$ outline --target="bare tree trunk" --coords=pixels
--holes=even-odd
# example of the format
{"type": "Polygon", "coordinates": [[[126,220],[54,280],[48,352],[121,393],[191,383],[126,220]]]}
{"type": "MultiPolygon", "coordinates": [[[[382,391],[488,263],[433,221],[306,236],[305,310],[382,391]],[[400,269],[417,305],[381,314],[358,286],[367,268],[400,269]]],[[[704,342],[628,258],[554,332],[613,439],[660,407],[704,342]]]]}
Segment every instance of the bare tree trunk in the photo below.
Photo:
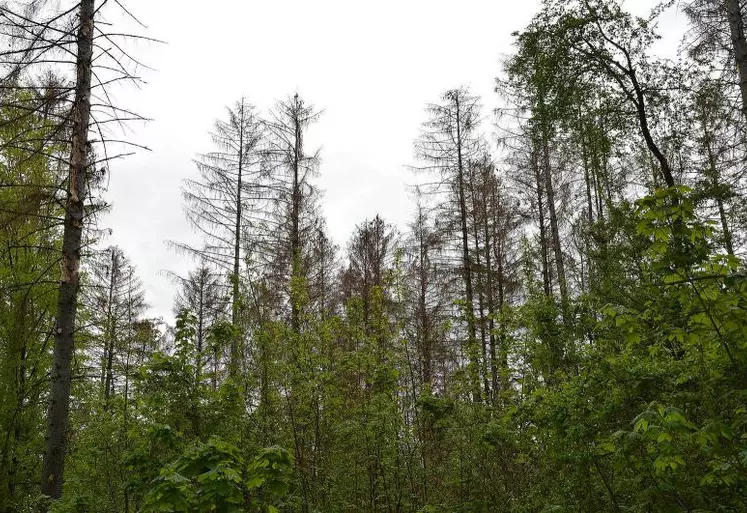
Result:
{"type": "Polygon", "coordinates": [[[745,34],[744,20],[741,11],[740,0],[725,0],[724,5],[727,14],[735,61],[736,66],[739,78],[739,86],[742,103],[742,112],[747,119],[747,41],[745,34]]]}
{"type": "Polygon", "coordinates": [[[199,276],[200,281],[197,322],[196,344],[195,367],[195,382],[196,386],[199,386],[202,379],[203,355],[204,344],[205,316],[204,306],[205,300],[204,296],[206,283],[206,277],[204,273],[199,276]]]}
{"type": "Polygon", "coordinates": [[[606,175],[606,159],[599,156],[597,149],[594,145],[589,145],[590,158],[590,162],[589,166],[590,178],[593,188],[593,203],[596,208],[597,214],[597,219],[604,221],[604,198],[602,180],[600,176],[600,172],[606,175]]]}
{"type": "Polygon", "coordinates": [[[496,401],[499,391],[497,366],[496,343],[494,320],[495,309],[494,300],[492,258],[491,232],[488,220],[489,216],[488,202],[490,199],[493,215],[497,215],[495,191],[491,186],[487,175],[490,171],[490,167],[483,170],[483,188],[484,198],[482,205],[485,252],[486,286],[486,294],[488,317],[488,328],[490,352],[492,396],[492,401],[496,401]]]}
{"type": "Polygon", "coordinates": [[[536,183],[540,243],[542,265],[543,287],[545,295],[549,297],[551,294],[551,282],[546,228],[544,208],[544,185],[538,162],[535,154],[532,158],[536,183]]]}
{"type": "Polygon", "coordinates": [[[244,100],[243,97],[240,103],[239,120],[239,146],[236,201],[235,209],[236,211],[234,241],[234,254],[232,284],[232,314],[231,321],[234,328],[234,332],[231,339],[231,357],[229,369],[229,375],[233,378],[237,376],[239,371],[241,355],[240,340],[241,335],[237,331],[239,308],[239,280],[240,258],[241,228],[242,204],[242,187],[244,156],[244,100]]]}
{"type": "Polygon", "coordinates": [[[420,352],[421,362],[421,370],[422,390],[425,390],[429,395],[432,391],[432,355],[430,323],[427,306],[427,289],[428,283],[427,279],[428,245],[426,238],[425,227],[425,220],[423,214],[422,207],[418,204],[418,217],[416,227],[415,226],[418,246],[418,259],[419,263],[418,274],[418,297],[417,324],[419,328],[419,343],[418,348],[420,352]]]}
{"type": "MultiPolygon", "coordinates": [[[[477,188],[475,182],[475,174],[477,171],[477,166],[472,164],[469,175],[470,181],[470,189],[474,244],[475,266],[477,273],[476,277],[477,283],[477,292],[479,319],[479,327],[481,347],[481,360],[480,370],[482,377],[485,396],[489,401],[491,388],[488,376],[487,317],[485,313],[486,302],[485,297],[485,283],[483,275],[481,271],[482,265],[479,239],[480,227],[480,222],[482,221],[487,225],[487,217],[481,220],[478,215],[478,207],[479,201],[477,188]]],[[[484,207],[485,196],[484,185],[480,192],[483,196],[481,199],[484,207]]],[[[489,267],[485,270],[489,273],[489,267]]]]}
{"type": "MultiPolygon", "coordinates": [[[[301,199],[300,182],[300,163],[302,147],[302,128],[299,120],[297,117],[293,119],[295,134],[294,144],[293,165],[292,206],[291,217],[292,224],[290,237],[291,265],[291,277],[292,283],[300,274],[300,203],[301,199]]],[[[300,330],[299,307],[297,299],[292,292],[291,299],[291,325],[294,332],[299,334],[300,330]]],[[[293,282],[290,288],[293,289],[293,282]]]]}
{"type": "Polygon", "coordinates": [[[479,382],[479,360],[476,349],[476,331],[474,311],[474,298],[468,234],[466,199],[464,173],[463,151],[461,138],[460,99],[457,93],[455,97],[456,117],[458,173],[457,177],[458,183],[458,199],[460,211],[460,217],[462,241],[462,253],[463,277],[465,285],[466,304],[465,311],[468,327],[468,338],[467,345],[468,355],[472,369],[469,374],[472,382],[473,398],[476,402],[481,402],[481,394],[479,382]]]}
{"type": "Polygon", "coordinates": [[[568,297],[566,278],[556,209],[549,151],[549,143],[547,134],[543,129],[542,140],[543,166],[545,185],[547,196],[548,209],[551,233],[552,243],[556,267],[562,306],[565,315],[568,297]]]}
{"type": "MultiPolygon", "coordinates": [[[[594,222],[594,208],[592,200],[591,185],[591,179],[587,144],[586,142],[586,138],[582,136],[581,144],[582,164],[584,173],[585,189],[587,208],[587,216],[590,228],[594,222]]],[[[583,133],[583,124],[581,129],[583,133]]]]}
{"type": "Polygon", "coordinates": [[[728,225],[721,187],[716,161],[711,144],[711,137],[705,123],[703,123],[704,139],[708,157],[708,165],[711,184],[714,188],[716,195],[716,201],[723,233],[724,245],[729,255],[734,256],[732,233],[728,225]]]}
{"type": "Polygon", "coordinates": [[[116,334],[115,331],[115,322],[113,309],[114,293],[118,271],[118,262],[116,248],[111,248],[111,261],[110,274],[107,319],[107,333],[105,345],[105,369],[103,378],[105,405],[108,405],[113,385],[113,362],[114,342],[116,334]]]}
{"type": "Polygon", "coordinates": [[[498,237],[496,237],[496,259],[498,268],[497,271],[498,284],[497,282],[498,304],[498,311],[501,315],[499,337],[500,350],[497,363],[499,367],[499,377],[501,400],[505,402],[508,398],[509,390],[508,346],[508,341],[505,315],[504,317],[505,295],[505,279],[504,264],[505,252],[503,244],[498,244],[498,237]]]}
{"type": "Polygon", "coordinates": [[[74,348],[74,335],[79,283],[80,252],[84,219],[84,203],[86,188],[86,173],[88,162],[88,131],[90,119],[92,62],[94,30],[95,0],[81,0],[77,47],[75,100],[72,111],[72,135],[70,155],[69,188],[67,205],[64,222],[61,277],[57,305],[54,352],[51,373],[50,404],[47,417],[46,448],[42,467],[41,492],[55,499],[61,498],[64,479],[64,460],[66,451],[71,382],[71,371],[74,348]]]}

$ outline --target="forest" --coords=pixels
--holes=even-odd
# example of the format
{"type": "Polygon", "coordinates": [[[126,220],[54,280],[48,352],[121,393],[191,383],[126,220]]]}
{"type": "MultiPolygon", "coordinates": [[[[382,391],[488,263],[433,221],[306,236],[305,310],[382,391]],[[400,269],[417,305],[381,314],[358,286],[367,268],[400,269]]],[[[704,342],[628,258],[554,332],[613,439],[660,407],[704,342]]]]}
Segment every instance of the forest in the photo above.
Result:
{"type": "Polygon", "coordinates": [[[512,52],[487,70],[503,107],[490,111],[470,88],[457,84],[425,105],[411,161],[401,163],[413,186],[411,224],[398,227],[380,215],[360,220],[346,242],[332,240],[324,216],[318,178],[324,171],[323,151],[307,142],[323,112],[302,94],[279,91],[275,105],[253,105],[250,97],[227,99],[213,126],[192,127],[210,134],[212,145],[193,155],[198,177],[182,182],[184,217],[201,242],[167,240],[175,259],[188,259],[192,270],[183,276],[172,271],[174,321],[150,315],[145,284],[125,251],[107,241],[103,190],[122,157],[143,149],[113,128],[146,119],[108,93],[113,86],[140,87],[139,62],[126,41],[161,42],[139,26],[137,15],[117,0],[0,1],[0,513],[49,512],[387,512],[616,512],[747,512],[747,40],[743,0],[665,0],[641,17],[618,0],[543,0],[528,24],[513,34],[512,52]],[[687,25],[675,59],[659,53],[660,20],[675,11],[687,25]],[[125,30],[106,20],[113,10],[131,21],[125,30]]]}

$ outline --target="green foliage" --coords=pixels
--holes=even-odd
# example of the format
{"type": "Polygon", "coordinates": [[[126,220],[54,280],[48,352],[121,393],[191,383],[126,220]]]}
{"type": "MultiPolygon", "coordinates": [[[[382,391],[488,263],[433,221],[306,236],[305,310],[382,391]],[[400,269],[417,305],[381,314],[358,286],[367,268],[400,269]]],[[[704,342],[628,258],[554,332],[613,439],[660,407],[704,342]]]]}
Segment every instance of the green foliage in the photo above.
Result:
{"type": "Polygon", "coordinates": [[[254,511],[277,511],[270,502],[282,499],[288,489],[288,481],[292,466],[292,457],[287,451],[278,447],[263,449],[247,463],[238,448],[216,437],[212,437],[205,443],[198,443],[189,447],[180,457],[160,470],[159,475],[152,483],[145,497],[143,511],[149,512],[210,511],[223,512],[254,511]]]}
{"type": "MultiPolygon", "coordinates": [[[[210,233],[221,244],[238,242],[239,273],[214,270],[208,257],[202,264],[204,282],[181,299],[173,328],[129,312],[104,334],[94,324],[96,305],[80,305],[64,497],[53,503],[37,494],[58,271],[61,150],[50,120],[40,115],[21,116],[14,100],[32,101],[33,89],[1,92],[0,153],[0,512],[333,512],[507,512],[716,513],[747,510],[747,276],[743,257],[746,225],[743,205],[744,119],[732,101],[731,82],[709,68],[689,72],[654,56],[657,21],[670,1],[657,6],[649,18],[633,16],[616,0],[545,0],[526,29],[515,34],[516,48],[498,85],[516,118],[499,126],[505,153],[496,163],[477,134],[478,100],[462,88],[447,94],[448,109],[430,105],[432,133],[419,142],[419,155],[441,171],[429,200],[406,239],[378,217],[357,227],[341,266],[315,209],[311,182],[318,160],[302,151],[296,129],[316,118],[296,97],[264,125],[284,141],[251,140],[262,149],[245,169],[250,215],[229,240],[210,233]],[[109,397],[101,398],[100,347],[117,339],[109,397]],[[463,155],[448,138],[469,138],[463,155]],[[260,204],[277,210],[268,218],[254,210],[260,204]],[[472,300],[466,299],[466,274],[471,274],[472,300]],[[303,186],[289,190],[291,175],[303,186]]],[[[233,193],[209,205],[217,186],[205,183],[198,210],[233,219],[233,193]]],[[[239,191],[219,152],[200,164],[228,190],[239,191]]],[[[95,286],[91,269],[82,271],[84,287],[95,286]]],[[[709,11],[709,31],[720,14],[709,11]]]]}

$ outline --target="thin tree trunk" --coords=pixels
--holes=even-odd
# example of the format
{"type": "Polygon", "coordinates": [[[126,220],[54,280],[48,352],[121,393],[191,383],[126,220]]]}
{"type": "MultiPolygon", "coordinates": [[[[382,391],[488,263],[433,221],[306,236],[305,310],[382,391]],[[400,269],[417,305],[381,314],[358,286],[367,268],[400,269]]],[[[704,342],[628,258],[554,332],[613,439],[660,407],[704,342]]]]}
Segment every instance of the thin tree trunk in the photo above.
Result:
{"type": "Polygon", "coordinates": [[[544,186],[542,177],[536,157],[534,154],[531,161],[534,169],[536,184],[538,208],[538,215],[541,257],[542,263],[543,291],[548,298],[551,294],[551,282],[549,260],[547,238],[544,209],[544,186]]]}
{"type": "Polygon", "coordinates": [[[724,6],[726,10],[727,14],[736,66],[739,78],[739,86],[741,97],[743,114],[747,119],[747,40],[745,37],[744,19],[741,11],[740,0],[725,0],[724,6]]]}
{"type": "MultiPolygon", "coordinates": [[[[487,176],[490,171],[487,167],[483,172],[484,201],[482,203],[485,252],[486,284],[486,294],[488,314],[488,328],[490,352],[492,396],[493,401],[495,402],[499,392],[499,388],[497,367],[496,342],[494,320],[495,309],[494,300],[492,258],[491,232],[488,220],[488,199],[491,199],[492,213],[497,216],[496,199],[496,192],[492,187],[489,191],[490,183],[487,176]]],[[[493,225],[497,224],[494,219],[493,225]]]]}
{"type": "Polygon", "coordinates": [[[724,245],[729,255],[734,256],[732,235],[728,225],[724,204],[716,161],[711,144],[711,137],[708,131],[705,121],[702,124],[704,135],[704,140],[707,152],[709,173],[712,185],[716,193],[716,200],[723,233],[724,245]]]}
{"type": "Polygon", "coordinates": [[[481,395],[479,381],[479,363],[476,348],[476,331],[474,311],[474,298],[468,234],[466,200],[464,177],[464,169],[461,130],[461,116],[459,94],[455,95],[456,116],[458,171],[458,199],[460,211],[460,217],[462,241],[462,253],[463,277],[465,285],[466,302],[465,311],[468,327],[468,338],[467,345],[468,355],[472,369],[470,373],[472,390],[475,402],[481,402],[481,395]]]}
{"type": "Polygon", "coordinates": [[[199,293],[198,306],[196,347],[195,364],[195,382],[196,386],[199,386],[202,379],[203,356],[204,336],[204,319],[205,315],[204,308],[204,295],[206,283],[206,273],[200,273],[199,278],[199,293]]]}
{"type": "Polygon", "coordinates": [[[71,371],[74,348],[74,335],[79,283],[80,252],[84,219],[84,204],[86,188],[86,173],[88,162],[88,131],[90,119],[90,108],[95,0],[81,0],[77,46],[75,99],[72,111],[72,137],[71,144],[68,199],[64,222],[62,249],[62,270],[57,305],[54,352],[51,373],[50,405],[47,417],[46,448],[42,466],[41,483],[41,492],[55,499],[61,498],[64,479],[64,460],[66,451],[71,382],[71,371]]]}
{"type": "Polygon", "coordinates": [[[593,225],[594,221],[594,209],[592,200],[591,185],[591,179],[589,165],[589,161],[586,144],[586,138],[582,136],[581,146],[582,160],[582,164],[584,172],[585,188],[587,207],[587,214],[589,226],[593,225]]]}
{"type": "Polygon", "coordinates": [[[292,328],[295,333],[300,333],[300,315],[298,301],[293,290],[295,286],[294,280],[299,277],[300,271],[300,203],[301,199],[300,182],[300,163],[302,147],[302,129],[297,111],[293,120],[295,133],[294,145],[293,164],[292,208],[291,217],[292,224],[290,237],[291,265],[291,324],[292,328]]]}
{"type": "Polygon", "coordinates": [[[244,100],[242,99],[240,104],[239,123],[238,175],[237,178],[236,201],[235,209],[236,211],[234,241],[234,254],[232,284],[232,314],[231,321],[234,327],[234,332],[231,339],[231,359],[229,369],[229,374],[231,378],[235,378],[238,374],[241,359],[240,336],[237,329],[239,309],[239,280],[240,258],[241,228],[242,204],[242,188],[244,156],[244,100]]]}
{"type": "Polygon", "coordinates": [[[504,248],[500,245],[496,245],[497,250],[496,255],[496,259],[498,267],[498,284],[498,310],[501,316],[500,321],[499,343],[500,343],[499,365],[500,393],[504,402],[508,399],[509,389],[508,347],[508,341],[505,314],[504,316],[505,297],[504,248]]]}
{"type": "MultiPolygon", "coordinates": [[[[591,290],[593,278],[593,266],[591,253],[592,243],[592,238],[590,233],[594,224],[594,203],[592,197],[592,179],[588,144],[587,139],[584,134],[584,125],[581,123],[581,144],[582,162],[584,173],[585,188],[587,205],[587,217],[589,225],[584,235],[585,243],[585,255],[582,256],[582,264],[585,256],[587,267],[587,283],[582,283],[581,290],[584,292],[591,290]]],[[[584,274],[582,268],[581,278],[583,282],[584,274]]]]}
{"type": "MultiPolygon", "coordinates": [[[[479,234],[480,230],[480,220],[478,217],[478,204],[477,193],[474,181],[475,170],[473,165],[470,171],[470,186],[471,194],[474,246],[475,261],[477,272],[477,288],[480,338],[481,344],[481,354],[482,360],[480,368],[482,376],[485,398],[489,401],[491,388],[488,376],[487,318],[485,314],[485,291],[484,278],[480,270],[482,268],[480,254],[479,234]]],[[[481,198],[484,205],[485,198],[481,198]]],[[[487,224],[487,217],[483,220],[487,224]]],[[[489,272],[489,268],[485,271],[489,272]]]]}
{"type": "MultiPolygon", "coordinates": [[[[600,175],[600,173],[607,177],[606,158],[600,158],[596,148],[592,146],[591,149],[591,164],[590,169],[591,177],[594,187],[594,194],[597,211],[597,219],[604,221],[604,189],[600,175]]],[[[609,183],[607,179],[605,183],[609,183]]]]}
{"type": "Polygon", "coordinates": [[[104,395],[105,405],[108,406],[113,386],[113,359],[115,334],[115,322],[113,309],[114,293],[118,271],[118,262],[116,248],[111,248],[111,261],[107,321],[107,333],[105,353],[106,359],[106,364],[104,386],[104,395]]]}
{"type": "Polygon", "coordinates": [[[556,208],[550,160],[548,134],[543,130],[542,139],[543,167],[550,225],[552,242],[562,306],[563,307],[564,317],[568,298],[567,285],[562,252],[556,208]]]}
{"type": "Polygon", "coordinates": [[[419,257],[419,272],[418,321],[420,324],[420,348],[422,361],[421,368],[422,389],[429,395],[432,391],[432,362],[430,332],[430,324],[428,319],[427,304],[427,270],[426,268],[428,247],[425,238],[425,230],[422,210],[419,206],[417,227],[418,231],[419,257]]]}

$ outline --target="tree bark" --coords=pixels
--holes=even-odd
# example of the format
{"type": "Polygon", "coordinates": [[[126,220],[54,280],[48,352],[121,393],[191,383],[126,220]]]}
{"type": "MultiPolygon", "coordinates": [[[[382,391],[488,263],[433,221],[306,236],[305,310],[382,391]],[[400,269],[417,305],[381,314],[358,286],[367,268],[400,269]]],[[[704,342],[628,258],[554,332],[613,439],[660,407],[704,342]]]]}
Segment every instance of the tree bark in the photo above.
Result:
{"type": "Polygon", "coordinates": [[[536,184],[540,245],[542,265],[543,288],[545,296],[551,296],[551,281],[549,263],[548,248],[544,208],[544,182],[540,171],[540,167],[535,154],[532,157],[532,165],[534,169],[536,184]]]}
{"type": "Polygon", "coordinates": [[[240,258],[241,228],[242,204],[242,187],[244,156],[244,101],[242,97],[240,106],[239,119],[239,146],[236,200],[236,216],[235,221],[233,275],[231,280],[232,284],[232,314],[231,321],[234,328],[234,332],[231,339],[231,358],[229,370],[230,377],[235,378],[238,374],[241,359],[240,336],[237,329],[239,309],[239,280],[240,258]]]}
{"type": "Polygon", "coordinates": [[[567,285],[557,216],[555,202],[554,190],[549,151],[549,144],[547,132],[543,128],[542,139],[543,165],[544,180],[546,192],[553,250],[557,273],[559,287],[564,317],[568,299],[567,285]]]}
{"type": "Polygon", "coordinates": [[[299,310],[298,299],[293,291],[295,278],[300,277],[300,204],[301,200],[300,179],[300,165],[302,154],[302,129],[299,117],[300,106],[297,94],[294,98],[294,120],[293,118],[294,128],[293,169],[292,204],[291,219],[292,223],[290,236],[291,268],[291,324],[292,328],[295,333],[300,333],[300,314],[299,310]]]}
{"type": "Polygon", "coordinates": [[[42,467],[41,492],[55,499],[61,498],[64,479],[64,461],[67,445],[67,432],[69,412],[72,362],[74,350],[74,336],[79,284],[80,251],[83,231],[86,184],[86,174],[88,162],[88,132],[90,119],[92,62],[94,30],[95,0],[80,0],[80,22],[77,38],[76,76],[75,99],[72,111],[72,136],[70,154],[69,185],[67,205],[64,221],[61,274],[57,305],[54,352],[51,373],[50,404],[47,417],[46,448],[42,467]]]}
{"type": "Polygon", "coordinates": [[[739,79],[739,86],[742,104],[741,109],[743,114],[747,119],[747,41],[745,34],[744,20],[741,11],[740,0],[725,0],[724,5],[727,14],[735,62],[739,79]]]}
{"type": "MultiPolygon", "coordinates": [[[[481,189],[482,198],[478,199],[478,193],[475,181],[475,175],[478,171],[477,166],[472,165],[470,171],[470,185],[474,244],[475,266],[477,273],[476,277],[477,285],[477,297],[479,317],[479,325],[481,348],[481,355],[482,359],[480,369],[482,376],[485,398],[489,400],[491,391],[488,375],[488,362],[487,317],[485,312],[486,304],[486,300],[485,281],[483,275],[482,269],[480,241],[479,242],[480,222],[487,224],[487,217],[480,219],[478,215],[478,206],[481,200],[484,208],[485,196],[484,184],[481,189]]],[[[490,270],[488,266],[484,272],[489,274],[490,270]]]]}
{"type": "Polygon", "coordinates": [[[107,317],[107,335],[105,344],[105,358],[106,364],[103,381],[104,387],[104,395],[105,405],[108,405],[113,385],[113,354],[114,350],[116,331],[115,321],[113,308],[114,294],[119,267],[116,249],[112,247],[111,252],[111,261],[107,317]]]}
{"type": "MultiPolygon", "coordinates": [[[[499,215],[497,208],[496,192],[492,185],[490,178],[491,168],[486,166],[482,169],[483,177],[482,183],[483,187],[483,200],[482,204],[483,224],[483,231],[485,250],[486,288],[486,296],[488,316],[488,329],[490,353],[491,382],[492,390],[492,399],[495,402],[499,393],[496,347],[496,343],[494,319],[495,311],[494,298],[493,269],[492,254],[491,227],[489,223],[489,216],[488,201],[491,203],[493,217],[499,215]]],[[[493,223],[495,226],[495,218],[493,223]]]]}
{"type": "Polygon", "coordinates": [[[457,162],[458,198],[460,213],[460,218],[462,242],[462,269],[465,286],[466,303],[465,312],[467,318],[468,332],[467,351],[472,369],[469,373],[472,382],[473,398],[476,402],[481,402],[481,395],[479,381],[479,359],[476,353],[476,331],[474,311],[474,299],[468,233],[466,200],[464,176],[464,169],[461,126],[460,98],[458,91],[454,96],[456,111],[457,162]]]}

